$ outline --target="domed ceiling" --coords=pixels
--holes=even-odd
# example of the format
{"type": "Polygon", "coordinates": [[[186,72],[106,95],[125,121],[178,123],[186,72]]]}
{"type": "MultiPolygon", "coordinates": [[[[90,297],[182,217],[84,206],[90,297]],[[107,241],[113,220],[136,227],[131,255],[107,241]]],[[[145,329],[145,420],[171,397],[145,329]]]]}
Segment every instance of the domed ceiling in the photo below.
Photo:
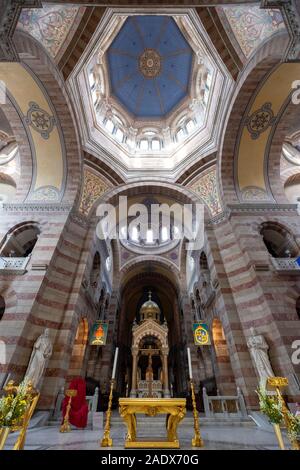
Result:
{"type": "Polygon", "coordinates": [[[136,8],[134,13],[124,10],[108,9],[76,67],[70,75],[67,82],[69,91],[74,100],[85,150],[119,171],[125,179],[159,174],[173,181],[185,168],[203,156],[212,155],[216,151],[222,130],[221,124],[233,86],[233,78],[212,44],[195,10],[190,8],[166,12],[164,8],[158,8],[153,15],[149,9],[136,8]]]}
{"type": "Polygon", "coordinates": [[[188,95],[190,82],[193,56],[192,50],[173,18],[168,16],[139,15],[128,18],[107,51],[107,56],[111,89],[112,93],[130,113],[139,118],[161,118],[170,112],[188,95]]]}

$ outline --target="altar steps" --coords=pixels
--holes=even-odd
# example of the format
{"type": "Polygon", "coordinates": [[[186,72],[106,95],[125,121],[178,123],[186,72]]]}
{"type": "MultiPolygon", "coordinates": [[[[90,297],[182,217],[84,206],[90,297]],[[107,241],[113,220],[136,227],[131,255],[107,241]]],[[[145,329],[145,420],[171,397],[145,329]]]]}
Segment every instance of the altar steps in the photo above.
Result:
{"type": "MultiPolygon", "coordinates": [[[[200,425],[209,426],[215,426],[216,424],[224,426],[228,425],[233,426],[237,426],[256,427],[256,425],[250,417],[248,418],[232,417],[227,419],[223,417],[216,417],[208,418],[200,414],[200,425]]],[[[154,430],[162,430],[162,432],[165,432],[166,422],[166,415],[159,415],[154,417],[139,415],[137,417],[137,429],[154,430]]],[[[118,414],[117,410],[114,410],[112,416],[111,420],[111,424],[112,428],[119,426],[123,424],[125,429],[125,425],[122,419],[118,414]]],[[[188,411],[185,417],[179,426],[193,426],[194,420],[192,412],[188,411]]]]}

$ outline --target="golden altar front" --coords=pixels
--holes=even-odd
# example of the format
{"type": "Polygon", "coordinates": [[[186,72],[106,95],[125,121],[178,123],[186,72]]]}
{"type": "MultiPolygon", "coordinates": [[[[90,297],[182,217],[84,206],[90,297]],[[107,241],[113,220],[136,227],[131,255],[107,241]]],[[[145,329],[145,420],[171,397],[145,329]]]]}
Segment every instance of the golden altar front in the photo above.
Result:
{"type": "Polygon", "coordinates": [[[180,448],[177,432],[177,426],[184,417],[186,413],[186,399],[178,398],[119,398],[119,412],[126,424],[127,428],[127,433],[125,443],[125,448],[180,448]],[[166,431],[166,440],[161,441],[157,441],[149,436],[149,440],[137,440],[137,425],[136,414],[143,414],[147,416],[155,416],[159,414],[167,414],[166,431]]]}

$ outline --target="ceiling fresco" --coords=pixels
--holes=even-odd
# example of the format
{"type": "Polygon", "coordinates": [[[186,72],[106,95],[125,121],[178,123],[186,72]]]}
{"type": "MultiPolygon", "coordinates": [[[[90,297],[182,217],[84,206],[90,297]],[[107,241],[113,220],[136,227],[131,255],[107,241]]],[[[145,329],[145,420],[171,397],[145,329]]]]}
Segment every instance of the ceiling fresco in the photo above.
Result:
{"type": "Polygon", "coordinates": [[[64,189],[65,175],[65,163],[64,165],[65,151],[60,124],[50,100],[44,89],[40,86],[36,76],[33,76],[22,64],[14,62],[15,63],[0,63],[0,80],[8,84],[7,88],[9,96],[13,98],[14,106],[17,110],[27,134],[33,158],[34,168],[34,172],[31,190],[28,196],[28,200],[57,202],[61,199],[64,189]]]}
{"type": "Polygon", "coordinates": [[[284,63],[275,69],[273,73],[267,78],[263,85],[257,90],[256,94],[250,103],[242,122],[237,150],[235,166],[236,176],[238,187],[242,200],[247,200],[267,199],[268,184],[266,168],[266,159],[269,154],[271,140],[282,113],[290,97],[293,81],[299,77],[300,71],[300,63],[284,63]]]}
{"type": "Polygon", "coordinates": [[[248,7],[242,6],[233,6],[217,7],[217,11],[223,21],[224,20],[224,25],[228,31],[230,36],[234,35],[234,38],[237,42],[239,47],[246,58],[249,58],[254,51],[267,39],[278,32],[284,30],[285,27],[283,18],[279,10],[263,10],[258,6],[252,5],[248,7]]]}
{"type": "Polygon", "coordinates": [[[140,15],[128,18],[108,50],[107,55],[112,93],[116,96],[125,108],[135,116],[142,118],[147,117],[160,118],[167,114],[187,96],[189,88],[193,54],[192,50],[173,18],[166,16],[140,15]]]}
{"type": "Polygon", "coordinates": [[[55,58],[64,46],[69,34],[72,34],[76,29],[79,19],[82,15],[84,9],[70,5],[66,6],[56,5],[44,5],[42,9],[23,9],[18,22],[18,28],[28,33],[41,43],[52,57],[55,58]]]}

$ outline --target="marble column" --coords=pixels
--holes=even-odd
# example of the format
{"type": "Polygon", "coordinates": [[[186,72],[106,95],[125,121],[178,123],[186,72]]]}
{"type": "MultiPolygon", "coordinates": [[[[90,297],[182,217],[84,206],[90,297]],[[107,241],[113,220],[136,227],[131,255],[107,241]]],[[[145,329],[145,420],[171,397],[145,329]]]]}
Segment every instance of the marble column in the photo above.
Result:
{"type": "Polygon", "coordinates": [[[136,391],[137,385],[137,370],[138,354],[138,350],[137,348],[133,348],[132,353],[133,358],[132,373],[132,381],[131,388],[130,397],[136,397],[136,395],[137,389],[136,391]]]}
{"type": "Polygon", "coordinates": [[[163,368],[164,386],[164,398],[169,398],[170,396],[169,386],[168,367],[168,352],[167,350],[163,350],[163,368]]]}

